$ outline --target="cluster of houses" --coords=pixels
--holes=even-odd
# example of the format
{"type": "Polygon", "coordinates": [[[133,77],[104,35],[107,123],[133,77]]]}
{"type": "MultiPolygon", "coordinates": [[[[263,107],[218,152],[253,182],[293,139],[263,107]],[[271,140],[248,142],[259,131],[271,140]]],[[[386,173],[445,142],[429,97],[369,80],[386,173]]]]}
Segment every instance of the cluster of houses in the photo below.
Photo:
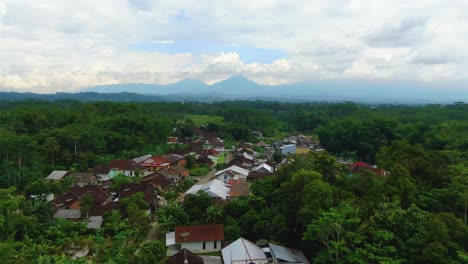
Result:
{"type": "Polygon", "coordinates": [[[266,242],[261,240],[254,243],[242,237],[229,244],[224,247],[224,230],[222,225],[204,225],[202,226],[180,226],[176,227],[174,232],[170,232],[166,234],[166,244],[168,248],[168,255],[173,257],[168,259],[166,263],[174,264],[193,263],[205,263],[205,258],[196,254],[202,253],[221,252],[221,260],[211,257],[209,263],[220,263],[222,258],[223,264],[246,264],[250,263],[261,264],[275,263],[276,264],[285,263],[310,264],[302,251],[281,246],[266,242]]]}
{"type": "Polygon", "coordinates": [[[224,141],[217,136],[207,134],[194,141],[187,139],[178,140],[175,136],[168,138],[168,144],[186,144],[187,148],[177,148],[165,155],[146,155],[127,160],[111,160],[108,164],[96,166],[86,172],[53,171],[44,179],[52,181],[62,181],[66,179],[71,180],[72,188],[54,198],[53,195],[47,195],[47,199],[55,209],[54,218],[63,218],[75,221],[80,221],[87,219],[89,228],[99,228],[102,224],[104,214],[112,210],[118,210],[125,214],[120,205],[120,200],[140,192],[144,194],[144,199],[148,204],[148,213],[153,212],[160,206],[165,205],[165,199],[157,194],[169,189],[190,176],[190,172],[187,168],[187,156],[192,155],[197,164],[212,167],[219,163],[225,163],[224,141]],[[115,184],[116,179],[119,175],[123,177],[138,177],[142,179],[137,183],[130,183],[124,184],[116,189],[115,184]],[[92,200],[91,206],[84,206],[84,199],[92,200]]]}
{"type": "MultiPolygon", "coordinates": [[[[256,143],[244,143],[237,149],[226,149],[223,140],[214,134],[205,133],[196,140],[168,137],[167,145],[184,144],[184,148],[175,148],[166,155],[146,155],[128,160],[111,160],[108,164],[96,166],[85,172],[54,171],[45,178],[52,181],[62,181],[67,178],[73,182],[73,186],[65,192],[54,198],[49,199],[55,209],[54,218],[63,218],[75,221],[87,220],[87,228],[100,228],[103,224],[103,216],[107,211],[118,210],[124,218],[126,213],[121,206],[121,200],[140,192],[148,205],[148,214],[167,203],[160,194],[191,175],[187,167],[189,161],[187,156],[192,156],[191,162],[211,168],[219,168],[218,164],[223,164],[222,169],[210,173],[209,181],[204,181],[191,187],[184,195],[205,192],[217,202],[224,203],[250,194],[250,183],[261,178],[272,176],[280,165],[273,162],[273,154],[279,151],[284,155],[310,152],[311,150],[320,151],[320,147],[309,137],[301,135],[288,137],[281,141],[268,144],[261,140],[256,143]],[[140,177],[140,181],[121,184],[116,188],[116,177],[140,177]]],[[[166,235],[166,243],[169,249],[167,254],[172,256],[167,263],[198,263],[204,263],[202,258],[193,253],[214,252],[221,251],[224,263],[308,263],[302,252],[272,244],[262,247],[243,238],[237,240],[226,246],[224,244],[224,231],[222,225],[208,225],[206,226],[186,226],[176,227],[175,231],[166,235]]]]}
{"type": "Polygon", "coordinates": [[[227,164],[227,168],[217,171],[214,175],[214,179],[208,182],[201,184],[197,184],[191,187],[185,194],[195,194],[201,191],[206,193],[214,199],[220,202],[231,200],[243,196],[248,196],[250,192],[250,182],[256,179],[273,175],[275,171],[275,166],[259,153],[249,148],[241,148],[231,153],[233,157],[227,164]]]}

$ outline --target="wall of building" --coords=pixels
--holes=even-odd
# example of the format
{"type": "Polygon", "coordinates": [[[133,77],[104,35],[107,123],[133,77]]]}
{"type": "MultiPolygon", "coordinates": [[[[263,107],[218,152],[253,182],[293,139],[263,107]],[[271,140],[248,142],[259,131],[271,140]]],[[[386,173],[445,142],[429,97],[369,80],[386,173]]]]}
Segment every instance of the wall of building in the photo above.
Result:
{"type": "Polygon", "coordinates": [[[203,249],[203,242],[197,242],[185,243],[181,243],[181,248],[185,248],[193,252],[194,253],[213,252],[220,251],[221,249],[221,241],[216,241],[216,249],[215,246],[215,241],[206,241],[205,244],[205,249],[203,249]]]}

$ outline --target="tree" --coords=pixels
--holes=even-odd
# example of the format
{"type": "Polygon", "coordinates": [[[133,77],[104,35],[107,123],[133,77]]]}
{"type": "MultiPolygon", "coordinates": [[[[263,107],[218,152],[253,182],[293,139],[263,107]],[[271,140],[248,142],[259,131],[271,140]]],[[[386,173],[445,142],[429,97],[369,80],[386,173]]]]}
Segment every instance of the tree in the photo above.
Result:
{"type": "Polygon", "coordinates": [[[342,204],[338,207],[331,208],[322,214],[318,219],[313,221],[307,226],[307,230],[304,234],[303,240],[317,240],[325,246],[331,262],[334,263],[340,263],[340,259],[342,255],[347,253],[351,250],[348,248],[352,231],[352,227],[358,223],[359,223],[359,219],[353,215],[354,209],[348,204],[342,204]]]}
{"type": "Polygon", "coordinates": [[[139,252],[131,262],[133,263],[144,264],[150,264],[159,263],[166,255],[166,251],[167,253],[166,247],[163,242],[158,240],[158,241],[149,242],[142,245],[139,252]]]}
{"type": "Polygon", "coordinates": [[[55,155],[60,149],[60,146],[56,140],[52,137],[47,137],[44,142],[44,146],[51,160],[51,164],[53,168],[54,167],[55,155]]]}
{"type": "Polygon", "coordinates": [[[80,206],[82,210],[86,213],[86,218],[88,218],[88,216],[89,212],[94,205],[94,199],[90,194],[86,194],[80,201],[80,206]]]}
{"type": "Polygon", "coordinates": [[[209,206],[206,211],[206,222],[211,224],[215,224],[219,222],[220,221],[223,214],[223,213],[222,209],[216,206],[209,206]]]}
{"type": "Polygon", "coordinates": [[[191,222],[199,221],[203,219],[205,214],[207,213],[207,210],[211,204],[211,202],[212,198],[205,192],[201,191],[197,193],[185,196],[183,204],[185,211],[188,215],[191,222]]]}

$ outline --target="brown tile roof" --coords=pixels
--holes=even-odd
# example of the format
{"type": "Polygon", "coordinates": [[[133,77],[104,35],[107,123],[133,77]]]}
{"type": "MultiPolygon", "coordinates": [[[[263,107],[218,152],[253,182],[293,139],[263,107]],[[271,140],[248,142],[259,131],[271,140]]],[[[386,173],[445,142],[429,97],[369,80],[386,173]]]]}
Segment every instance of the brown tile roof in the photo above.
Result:
{"type": "Polygon", "coordinates": [[[149,205],[153,204],[156,197],[155,190],[153,186],[145,182],[140,182],[142,183],[132,183],[126,184],[121,186],[118,192],[119,199],[121,199],[129,197],[139,192],[143,193],[144,197],[144,199],[149,205]]]}
{"type": "Polygon", "coordinates": [[[189,242],[215,241],[220,241],[224,240],[224,232],[223,225],[219,224],[217,225],[213,225],[191,226],[177,226],[175,229],[175,237],[176,243],[189,242]]]}
{"type": "Polygon", "coordinates": [[[231,197],[248,196],[250,192],[250,183],[248,182],[234,181],[231,183],[231,187],[229,196],[231,197]]]}
{"type": "Polygon", "coordinates": [[[109,166],[105,165],[97,165],[92,168],[92,172],[95,174],[108,174],[110,172],[111,168],[109,166]]]}
{"type": "Polygon", "coordinates": [[[175,163],[180,160],[184,158],[182,155],[174,154],[170,154],[162,156],[171,162],[171,163],[175,163]]]}
{"type": "Polygon", "coordinates": [[[220,152],[215,150],[216,149],[203,149],[202,152],[203,155],[207,155],[216,156],[220,154],[220,152]]]}
{"type": "Polygon", "coordinates": [[[107,202],[110,198],[110,194],[105,190],[99,186],[95,185],[88,185],[83,187],[75,186],[69,189],[68,191],[54,199],[54,203],[57,205],[68,205],[76,201],[81,199],[83,197],[88,194],[93,198],[96,204],[103,204],[107,202]]]}
{"type": "Polygon", "coordinates": [[[169,169],[179,174],[181,174],[188,171],[189,170],[181,166],[173,166],[169,169]]]}
{"type": "Polygon", "coordinates": [[[106,213],[113,210],[119,210],[120,208],[120,202],[109,202],[103,205],[96,204],[91,208],[89,212],[89,216],[102,216],[106,213]]]}
{"type": "Polygon", "coordinates": [[[201,156],[198,158],[198,162],[200,162],[209,166],[212,166],[214,164],[212,160],[206,156],[201,156]]]}
{"type": "Polygon", "coordinates": [[[109,163],[109,167],[114,169],[130,171],[140,170],[144,170],[145,168],[145,167],[130,160],[111,160],[109,163]]]}
{"type": "Polygon", "coordinates": [[[204,264],[204,262],[203,258],[199,256],[184,248],[174,255],[168,259],[167,259],[165,263],[168,264],[185,264],[185,260],[187,260],[189,264],[204,264]]]}
{"type": "Polygon", "coordinates": [[[96,176],[92,173],[81,172],[77,172],[75,173],[71,173],[71,175],[74,179],[75,182],[94,183],[98,182],[96,176]]]}
{"type": "Polygon", "coordinates": [[[159,173],[156,173],[149,175],[144,178],[143,177],[143,182],[146,182],[152,186],[156,188],[157,187],[164,188],[172,185],[173,183],[173,182],[162,175],[158,174],[159,173]]]}

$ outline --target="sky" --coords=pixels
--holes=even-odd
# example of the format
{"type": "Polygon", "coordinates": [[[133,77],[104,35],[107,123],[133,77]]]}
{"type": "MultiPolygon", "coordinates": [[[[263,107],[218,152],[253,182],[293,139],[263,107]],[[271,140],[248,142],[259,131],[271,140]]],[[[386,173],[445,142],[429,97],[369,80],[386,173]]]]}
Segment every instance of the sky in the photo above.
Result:
{"type": "Polygon", "coordinates": [[[468,79],[468,0],[304,0],[287,0],[226,1],[94,0],[67,1],[59,0],[0,0],[0,90],[43,93],[76,91],[94,85],[129,83],[144,83],[167,84],[186,78],[198,79],[210,84],[240,74],[261,84],[280,84],[308,80],[362,79],[367,80],[412,81],[428,83],[465,83],[468,79]]]}

